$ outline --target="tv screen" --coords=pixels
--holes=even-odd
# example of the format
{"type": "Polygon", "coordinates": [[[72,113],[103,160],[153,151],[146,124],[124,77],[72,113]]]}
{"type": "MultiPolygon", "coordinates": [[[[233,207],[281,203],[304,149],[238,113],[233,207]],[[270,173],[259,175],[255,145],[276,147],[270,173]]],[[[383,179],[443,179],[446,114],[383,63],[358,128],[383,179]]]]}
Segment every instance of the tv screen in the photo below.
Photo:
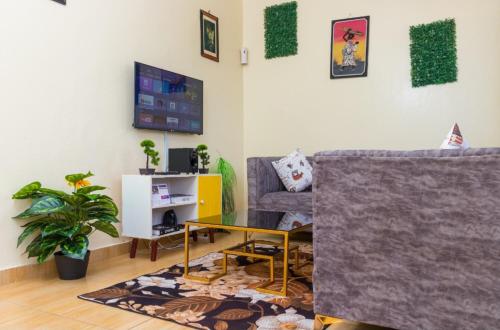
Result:
{"type": "Polygon", "coordinates": [[[203,134],[203,81],[140,63],[135,62],[135,100],[134,127],[137,128],[197,134],[203,134]]]}

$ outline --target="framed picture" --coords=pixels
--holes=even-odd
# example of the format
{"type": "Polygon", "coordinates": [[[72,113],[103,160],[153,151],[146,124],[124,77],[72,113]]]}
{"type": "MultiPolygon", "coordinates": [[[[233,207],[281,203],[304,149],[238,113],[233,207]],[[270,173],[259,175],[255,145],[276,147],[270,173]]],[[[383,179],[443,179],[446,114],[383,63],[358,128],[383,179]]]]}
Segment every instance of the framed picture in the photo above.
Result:
{"type": "Polygon", "coordinates": [[[218,18],[208,12],[201,10],[200,13],[200,19],[201,41],[201,55],[206,58],[210,59],[214,61],[219,62],[219,27],[218,18]]]}
{"type": "Polygon", "coordinates": [[[368,72],[369,27],[369,16],[360,17],[336,20],[332,20],[330,75],[331,79],[359,77],[366,77],[368,72]]]}

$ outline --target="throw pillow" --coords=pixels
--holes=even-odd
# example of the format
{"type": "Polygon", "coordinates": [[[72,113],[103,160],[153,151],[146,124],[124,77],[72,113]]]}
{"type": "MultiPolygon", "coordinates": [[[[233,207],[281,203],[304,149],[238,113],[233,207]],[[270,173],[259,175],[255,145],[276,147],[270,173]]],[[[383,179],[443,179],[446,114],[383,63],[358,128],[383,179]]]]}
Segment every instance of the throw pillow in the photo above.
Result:
{"type": "Polygon", "coordinates": [[[304,226],[308,224],[312,223],[312,215],[310,214],[305,214],[294,212],[287,212],[283,217],[277,227],[278,230],[290,230],[304,226]]]}
{"type": "Polygon", "coordinates": [[[469,146],[468,142],[464,139],[460,130],[458,124],[455,123],[454,125],[441,145],[440,149],[467,149],[470,147],[469,146]]]}
{"type": "Polygon", "coordinates": [[[298,149],[287,156],[279,160],[272,163],[277,173],[287,190],[291,192],[299,192],[304,190],[312,184],[312,167],[303,154],[298,149]]]}

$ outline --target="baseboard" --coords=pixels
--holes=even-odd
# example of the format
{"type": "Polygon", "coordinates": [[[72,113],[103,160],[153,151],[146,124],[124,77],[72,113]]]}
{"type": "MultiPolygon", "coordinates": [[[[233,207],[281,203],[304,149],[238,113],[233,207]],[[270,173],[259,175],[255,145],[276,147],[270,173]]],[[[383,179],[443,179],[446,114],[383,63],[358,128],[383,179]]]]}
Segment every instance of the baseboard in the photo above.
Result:
{"type": "MultiPolygon", "coordinates": [[[[57,277],[57,272],[54,259],[52,257],[51,259],[42,264],[29,264],[0,271],[0,285],[9,284],[25,280],[36,278],[49,279],[57,277]]],[[[127,253],[129,252],[130,242],[122,243],[102,248],[91,251],[91,259],[90,257],[89,265],[100,261],[127,253]]]]}

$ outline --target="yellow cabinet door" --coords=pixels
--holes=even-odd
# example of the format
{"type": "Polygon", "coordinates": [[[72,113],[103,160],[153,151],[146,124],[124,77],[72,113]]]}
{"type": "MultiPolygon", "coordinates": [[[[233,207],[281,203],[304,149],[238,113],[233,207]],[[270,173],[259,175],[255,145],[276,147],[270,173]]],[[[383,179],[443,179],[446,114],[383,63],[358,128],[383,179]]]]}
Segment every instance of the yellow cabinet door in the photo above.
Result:
{"type": "Polygon", "coordinates": [[[209,175],[205,176],[198,176],[198,215],[200,218],[218,215],[222,213],[222,186],[221,177],[217,175],[209,175]]]}

